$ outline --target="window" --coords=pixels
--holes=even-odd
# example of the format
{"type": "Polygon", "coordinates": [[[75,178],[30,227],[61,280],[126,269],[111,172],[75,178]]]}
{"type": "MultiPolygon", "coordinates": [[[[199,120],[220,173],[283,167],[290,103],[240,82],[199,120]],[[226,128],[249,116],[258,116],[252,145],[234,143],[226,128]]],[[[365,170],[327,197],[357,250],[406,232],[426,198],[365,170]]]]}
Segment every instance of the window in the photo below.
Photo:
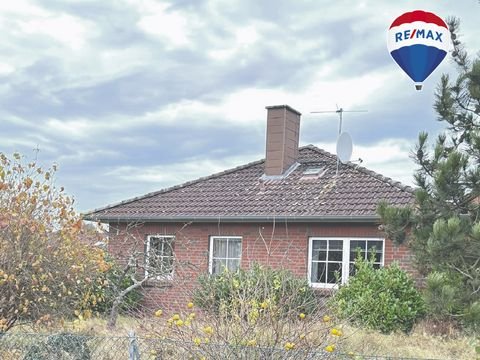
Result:
{"type": "Polygon", "coordinates": [[[171,277],[173,270],[174,255],[173,250],[175,236],[151,235],[147,236],[146,263],[145,275],[148,276],[149,274],[156,275],[157,279],[168,277],[171,277]]]}
{"type": "Polygon", "coordinates": [[[373,255],[375,257],[374,264],[376,268],[383,266],[384,240],[379,238],[310,238],[309,245],[309,261],[308,272],[309,282],[313,287],[333,288],[339,283],[345,283],[351,275],[355,273],[354,262],[358,252],[365,259],[373,255]]]}
{"type": "Polygon", "coordinates": [[[342,278],[343,256],[343,240],[312,239],[311,248],[311,273],[310,280],[312,284],[335,284],[342,278]]]}
{"type": "Polygon", "coordinates": [[[242,237],[216,236],[212,236],[210,239],[210,249],[209,270],[211,274],[217,274],[222,272],[226,269],[232,271],[236,271],[240,266],[242,247],[241,248],[242,241],[242,237]]]}
{"type": "Polygon", "coordinates": [[[324,167],[310,167],[306,169],[305,169],[302,174],[301,180],[312,180],[317,179],[323,176],[327,171],[328,170],[324,167]]]}
{"type": "Polygon", "coordinates": [[[303,175],[316,175],[320,173],[322,171],[326,169],[323,167],[311,167],[304,170],[303,175]]]}
{"type": "Polygon", "coordinates": [[[354,262],[358,254],[364,259],[370,259],[373,253],[374,259],[374,268],[380,268],[383,264],[383,240],[375,239],[364,239],[360,240],[350,240],[349,271],[349,275],[354,275],[355,271],[354,262]]]}

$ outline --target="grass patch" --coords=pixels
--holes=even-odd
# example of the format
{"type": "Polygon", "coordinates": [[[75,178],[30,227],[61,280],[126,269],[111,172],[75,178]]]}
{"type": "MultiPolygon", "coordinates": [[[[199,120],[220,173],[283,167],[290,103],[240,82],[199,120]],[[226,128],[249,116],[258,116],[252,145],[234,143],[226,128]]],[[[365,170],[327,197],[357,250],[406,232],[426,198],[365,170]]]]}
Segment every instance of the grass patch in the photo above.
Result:
{"type": "Polygon", "coordinates": [[[351,351],[357,354],[398,357],[433,359],[445,359],[468,360],[479,359],[478,355],[475,351],[475,347],[480,345],[480,339],[473,337],[458,331],[447,336],[432,335],[431,323],[425,321],[417,325],[409,335],[399,332],[386,335],[375,331],[360,329],[349,326],[344,327],[345,338],[343,340],[343,349],[347,352],[351,351]]]}
{"type": "Polygon", "coordinates": [[[42,326],[30,324],[23,324],[15,326],[7,332],[10,333],[19,334],[24,333],[47,334],[67,332],[96,336],[126,336],[129,331],[133,330],[136,332],[141,331],[141,319],[132,317],[119,316],[115,329],[109,329],[107,326],[108,319],[99,317],[93,317],[85,320],[65,321],[58,322],[47,326],[42,326]]]}
{"type": "MultiPolygon", "coordinates": [[[[431,322],[424,321],[417,325],[410,334],[398,332],[387,335],[375,331],[358,328],[345,324],[335,323],[328,325],[339,329],[344,333],[341,337],[337,337],[335,353],[342,353],[346,354],[352,352],[356,355],[375,356],[383,356],[426,359],[445,359],[468,360],[479,359],[474,347],[480,346],[480,338],[467,334],[453,327],[441,335],[434,334],[438,331],[431,322]]],[[[153,317],[144,319],[125,317],[120,317],[117,326],[114,330],[108,329],[106,319],[94,318],[73,323],[71,322],[35,331],[37,333],[49,333],[66,331],[93,336],[110,336],[114,337],[125,336],[132,330],[142,339],[142,344],[150,342],[147,347],[151,349],[156,349],[159,340],[165,335],[165,340],[180,343],[187,341],[191,342],[193,338],[182,336],[165,325],[167,318],[160,318],[153,317]]],[[[325,330],[326,324],[322,322],[297,322],[303,329],[289,329],[294,333],[305,332],[309,341],[313,344],[318,341],[321,343],[321,331],[325,330]]],[[[32,332],[22,328],[18,327],[12,329],[12,333],[32,332]]],[[[202,319],[198,319],[197,326],[201,329],[206,324],[202,319]]],[[[212,342],[221,343],[221,337],[212,336],[212,342]]],[[[182,351],[201,349],[201,347],[188,347],[182,351]]],[[[222,332],[221,328],[216,328],[215,333],[222,332]]],[[[258,338],[256,342],[261,343],[262,339],[258,338]]],[[[272,334],[265,333],[266,338],[272,334]]],[[[126,345],[121,347],[125,352],[126,345]]],[[[174,347],[182,348],[181,344],[174,347]]],[[[287,325],[291,328],[294,323],[287,325]]],[[[244,344],[238,344],[241,348],[244,344]]],[[[298,338],[296,343],[300,344],[298,338]]],[[[317,350],[322,351],[323,347],[317,350]]]]}

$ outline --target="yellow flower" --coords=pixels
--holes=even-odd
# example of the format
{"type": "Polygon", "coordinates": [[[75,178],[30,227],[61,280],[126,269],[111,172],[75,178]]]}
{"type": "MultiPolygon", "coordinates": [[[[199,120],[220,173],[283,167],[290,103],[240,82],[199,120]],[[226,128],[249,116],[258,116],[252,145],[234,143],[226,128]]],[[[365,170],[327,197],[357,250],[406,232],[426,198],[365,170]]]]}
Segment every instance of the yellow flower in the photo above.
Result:
{"type": "Polygon", "coordinates": [[[248,313],[248,317],[249,323],[254,324],[255,324],[259,316],[259,311],[257,309],[253,309],[248,313]]]}
{"type": "Polygon", "coordinates": [[[92,311],[88,309],[84,311],[84,316],[87,320],[88,319],[92,317],[92,311]]]}
{"type": "Polygon", "coordinates": [[[187,305],[188,310],[189,309],[192,309],[194,306],[193,302],[189,302],[187,305]]]}
{"type": "Polygon", "coordinates": [[[150,355],[155,356],[157,355],[157,351],[155,350],[151,350],[150,353],[150,355]]]}
{"type": "Polygon", "coordinates": [[[303,340],[304,339],[306,335],[303,333],[299,335],[299,338],[303,340]]]}
{"type": "Polygon", "coordinates": [[[188,316],[189,319],[191,320],[195,319],[196,315],[195,313],[190,313],[188,316]]]}
{"type": "Polygon", "coordinates": [[[284,347],[286,351],[287,351],[291,350],[295,348],[295,344],[291,342],[286,342],[286,343],[284,347]]]}
{"type": "Polygon", "coordinates": [[[164,312],[160,309],[159,309],[155,312],[155,316],[157,317],[161,317],[163,313],[164,312]]]}
{"type": "Polygon", "coordinates": [[[334,328],[332,329],[331,330],[331,334],[335,336],[342,336],[343,332],[342,334],[342,331],[335,328],[334,328]]]}
{"type": "Polygon", "coordinates": [[[325,349],[326,351],[331,353],[332,352],[335,350],[335,345],[329,345],[325,347],[325,349]]]}
{"type": "Polygon", "coordinates": [[[207,337],[205,337],[204,340],[205,343],[208,344],[210,343],[210,339],[207,337]]]}
{"type": "Polygon", "coordinates": [[[300,313],[299,316],[300,319],[303,319],[307,316],[303,313],[300,313]]]}
{"type": "Polygon", "coordinates": [[[172,318],[175,322],[176,321],[180,319],[180,316],[178,314],[174,314],[172,318]]]}
{"type": "Polygon", "coordinates": [[[261,303],[260,306],[262,309],[266,309],[268,307],[268,303],[265,301],[261,303]]]}
{"type": "Polygon", "coordinates": [[[355,355],[355,353],[351,351],[350,352],[349,351],[347,355],[350,357],[354,357],[355,355]]]}
{"type": "Polygon", "coordinates": [[[255,339],[251,339],[253,340],[249,340],[247,343],[247,346],[256,346],[256,341],[255,339]]]}
{"type": "Polygon", "coordinates": [[[323,322],[327,323],[328,322],[332,319],[327,315],[324,315],[323,318],[323,322]]]}
{"type": "Polygon", "coordinates": [[[195,337],[193,341],[197,347],[198,346],[202,343],[200,342],[202,342],[200,338],[196,337],[196,339],[195,337]]]}
{"type": "Polygon", "coordinates": [[[203,328],[203,330],[206,334],[211,335],[212,335],[214,331],[212,327],[211,326],[207,326],[203,328]]]}
{"type": "Polygon", "coordinates": [[[185,323],[181,320],[178,320],[174,323],[179,327],[180,327],[185,323]]]}

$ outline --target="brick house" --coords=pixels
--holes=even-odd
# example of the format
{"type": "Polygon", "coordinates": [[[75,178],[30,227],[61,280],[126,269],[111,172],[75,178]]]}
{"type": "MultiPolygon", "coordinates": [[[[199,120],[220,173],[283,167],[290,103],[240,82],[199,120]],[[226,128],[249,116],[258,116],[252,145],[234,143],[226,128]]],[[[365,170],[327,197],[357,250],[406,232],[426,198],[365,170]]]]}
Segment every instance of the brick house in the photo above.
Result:
{"type": "Polygon", "coordinates": [[[409,252],[405,246],[395,246],[378,228],[379,218],[376,212],[377,204],[381,199],[402,207],[413,202],[413,189],[352,163],[338,164],[336,156],[310,145],[299,148],[300,113],[287,105],[267,107],[266,159],[254,162],[176,186],[94,210],[84,218],[109,224],[110,234],[108,250],[120,259],[140,244],[143,264],[159,267],[163,275],[155,281],[153,286],[146,289],[146,301],[164,308],[175,308],[187,300],[199,274],[207,272],[214,274],[226,269],[249,268],[253,262],[292,270],[297,276],[307,278],[312,287],[323,289],[335,287],[335,272],[339,272],[342,283],[348,280],[356,250],[360,248],[365,257],[370,251],[375,251],[377,267],[387,265],[396,259],[406,270],[411,271],[409,252]],[[154,265],[151,259],[154,254],[157,260],[154,265]]]}

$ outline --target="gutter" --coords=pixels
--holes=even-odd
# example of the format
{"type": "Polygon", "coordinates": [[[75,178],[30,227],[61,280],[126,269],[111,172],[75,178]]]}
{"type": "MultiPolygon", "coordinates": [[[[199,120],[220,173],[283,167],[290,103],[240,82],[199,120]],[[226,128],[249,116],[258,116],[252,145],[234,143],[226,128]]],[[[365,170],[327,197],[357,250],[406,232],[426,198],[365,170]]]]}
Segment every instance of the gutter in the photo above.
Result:
{"type": "Polygon", "coordinates": [[[142,216],[112,216],[104,215],[96,217],[91,214],[84,215],[82,220],[93,221],[99,221],[103,223],[138,222],[146,223],[159,222],[201,222],[205,223],[218,222],[249,223],[262,222],[307,222],[311,223],[315,222],[332,223],[342,222],[355,223],[376,223],[380,221],[379,215],[362,215],[358,216],[344,215],[308,216],[289,216],[281,215],[277,216],[273,215],[269,216],[169,216],[165,217],[157,216],[148,217],[142,216]]]}

